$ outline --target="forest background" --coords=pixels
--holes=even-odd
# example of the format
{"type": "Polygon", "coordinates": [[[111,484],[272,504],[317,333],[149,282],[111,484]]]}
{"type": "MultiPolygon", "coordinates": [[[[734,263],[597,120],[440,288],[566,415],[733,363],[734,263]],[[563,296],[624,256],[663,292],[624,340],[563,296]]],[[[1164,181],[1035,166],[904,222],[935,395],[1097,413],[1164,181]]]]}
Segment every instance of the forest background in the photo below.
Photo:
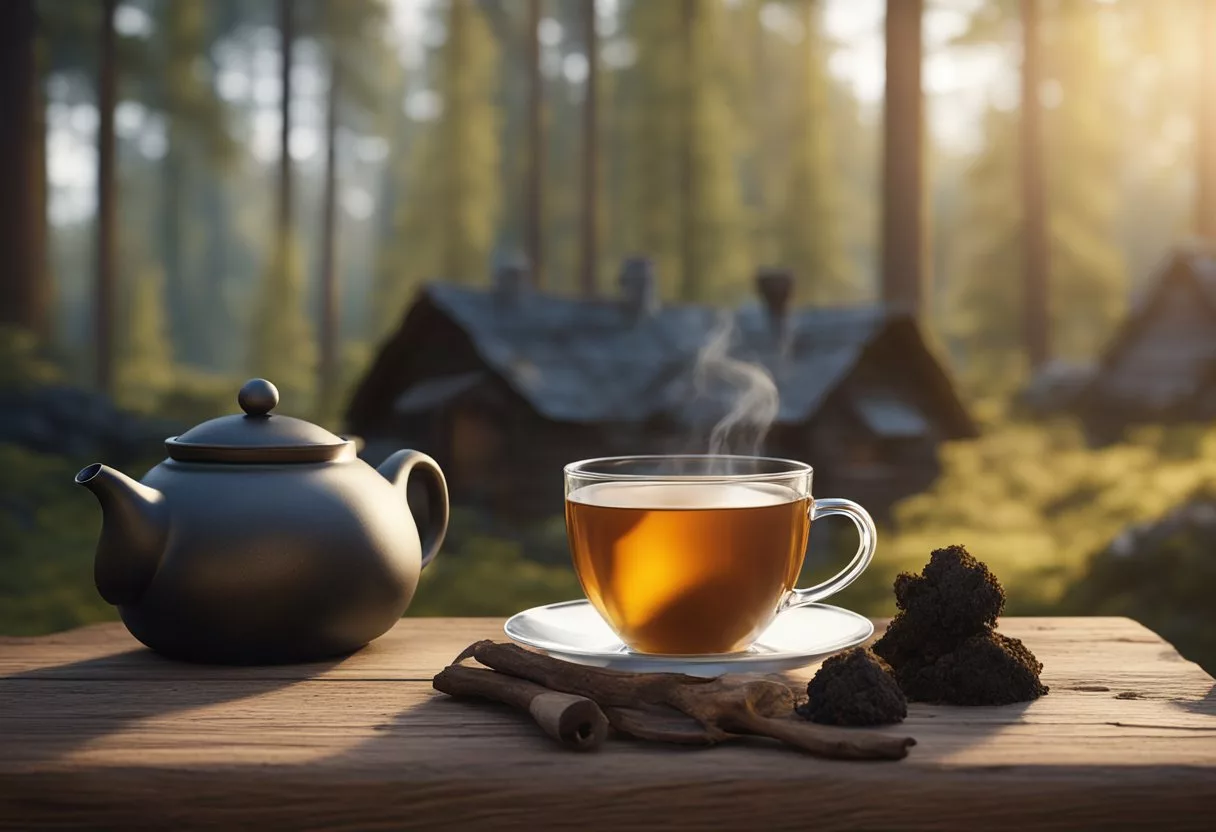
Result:
{"type": "MultiPolygon", "coordinates": [[[[612,293],[621,259],[639,251],[654,258],[665,299],[731,305],[748,296],[756,267],[776,263],[794,271],[799,305],[873,302],[880,294],[884,90],[884,17],[890,5],[918,6],[925,124],[922,227],[923,325],[985,429],[980,440],[945,447],[943,478],[897,508],[875,568],[842,601],[874,615],[889,612],[892,573],[924,562],[931,548],[961,541],[994,566],[1010,588],[1010,611],[1133,613],[1213,667],[1216,629],[1200,610],[1216,585],[1216,563],[1200,543],[1182,541],[1148,565],[1112,556],[1129,530],[1210,492],[1216,480],[1216,439],[1201,429],[1147,429],[1111,447],[1091,450],[1068,422],[1032,423],[1013,417],[1012,399],[1030,375],[1023,326],[1025,208],[1018,155],[1025,3],[993,0],[359,0],[11,0],[0,8],[1,53],[34,55],[32,82],[3,86],[3,106],[28,106],[33,134],[2,134],[12,193],[0,219],[37,244],[13,250],[8,273],[29,302],[0,329],[0,386],[64,383],[103,391],[127,410],[188,424],[231,410],[232,391],[251,374],[275,378],[291,411],[339,428],[344,398],[421,283],[434,278],[487,286],[495,263],[525,255],[542,290],[568,294],[612,293]],[[696,193],[695,212],[682,212],[687,188],[696,193]]],[[[1044,322],[1056,361],[1090,362],[1171,247],[1194,233],[1204,27],[1211,24],[1210,0],[1041,0],[1035,33],[1043,59],[1034,99],[1041,118],[1049,272],[1044,322]]],[[[82,459],[0,444],[0,603],[0,632],[41,633],[114,615],[90,586],[96,508],[69,483],[82,459]]],[[[559,519],[522,530],[461,513],[443,557],[427,575],[411,614],[497,614],[577,595],[559,519]]],[[[806,576],[826,570],[832,541],[817,547],[806,576]]]]}

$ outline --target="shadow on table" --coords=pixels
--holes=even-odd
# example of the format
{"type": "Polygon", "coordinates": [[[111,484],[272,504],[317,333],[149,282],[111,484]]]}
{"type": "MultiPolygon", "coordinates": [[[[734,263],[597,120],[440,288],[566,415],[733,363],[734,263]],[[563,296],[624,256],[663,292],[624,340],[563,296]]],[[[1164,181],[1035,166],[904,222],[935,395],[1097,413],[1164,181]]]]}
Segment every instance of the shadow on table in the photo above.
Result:
{"type": "Polygon", "coordinates": [[[135,649],[94,658],[0,676],[0,734],[27,762],[60,758],[90,742],[121,731],[138,722],[170,714],[255,697],[302,682],[336,664],[342,658],[306,665],[307,670],[292,678],[258,678],[256,668],[226,667],[217,678],[216,667],[175,662],[145,649],[135,649]],[[125,671],[119,676],[108,675],[117,665],[125,671]],[[146,678],[137,678],[141,669],[148,674],[146,678]]]}
{"type": "Polygon", "coordinates": [[[1192,713],[1210,716],[1216,716],[1216,684],[1213,685],[1203,697],[1193,700],[1174,700],[1172,704],[1181,709],[1192,713]]]}

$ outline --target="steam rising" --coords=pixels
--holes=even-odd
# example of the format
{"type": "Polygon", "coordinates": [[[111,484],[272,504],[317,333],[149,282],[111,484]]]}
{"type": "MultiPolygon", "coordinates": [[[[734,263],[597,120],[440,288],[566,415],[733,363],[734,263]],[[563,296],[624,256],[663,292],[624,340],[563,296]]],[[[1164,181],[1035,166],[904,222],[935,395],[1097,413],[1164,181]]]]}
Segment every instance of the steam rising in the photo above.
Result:
{"type": "Polygon", "coordinates": [[[730,356],[729,352],[734,334],[733,316],[723,315],[698,355],[694,370],[694,382],[698,392],[714,398],[725,397],[730,403],[728,413],[714,425],[709,438],[709,454],[725,454],[758,455],[767,434],[778,413],[779,397],[777,387],[764,366],[746,362],[730,356]]]}

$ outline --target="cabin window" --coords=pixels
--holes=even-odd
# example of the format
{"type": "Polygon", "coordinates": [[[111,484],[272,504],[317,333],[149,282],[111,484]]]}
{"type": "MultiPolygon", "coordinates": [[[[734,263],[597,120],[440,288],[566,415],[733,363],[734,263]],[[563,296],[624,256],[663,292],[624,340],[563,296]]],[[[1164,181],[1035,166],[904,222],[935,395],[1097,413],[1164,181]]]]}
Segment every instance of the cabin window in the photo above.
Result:
{"type": "Polygon", "coordinates": [[[874,435],[886,440],[920,440],[929,434],[929,423],[915,403],[889,392],[870,392],[859,396],[855,402],[856,409],[862,421],[874,435]]]}

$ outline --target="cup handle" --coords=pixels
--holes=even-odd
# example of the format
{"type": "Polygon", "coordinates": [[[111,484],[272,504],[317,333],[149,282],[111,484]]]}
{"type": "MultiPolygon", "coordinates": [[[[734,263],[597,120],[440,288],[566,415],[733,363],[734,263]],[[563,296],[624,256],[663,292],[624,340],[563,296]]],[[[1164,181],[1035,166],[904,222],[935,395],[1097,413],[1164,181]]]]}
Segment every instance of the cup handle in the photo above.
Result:
{"type": "Polygon", "coordinates": [[[817,585],[804,589],[794,589],[787,597],[782,606],[783,609],[805,605],[819,601],[845,588],[857,579],[872,561],[876,548],[877,532],[871,516],[862,506],[850,500],[833,498],[813,501],[809,511],[812,522],[829,515],[841,515],[849,517],[857,528],[860,539],[857,551],[847,566],[833,577],[817,585]]]}

